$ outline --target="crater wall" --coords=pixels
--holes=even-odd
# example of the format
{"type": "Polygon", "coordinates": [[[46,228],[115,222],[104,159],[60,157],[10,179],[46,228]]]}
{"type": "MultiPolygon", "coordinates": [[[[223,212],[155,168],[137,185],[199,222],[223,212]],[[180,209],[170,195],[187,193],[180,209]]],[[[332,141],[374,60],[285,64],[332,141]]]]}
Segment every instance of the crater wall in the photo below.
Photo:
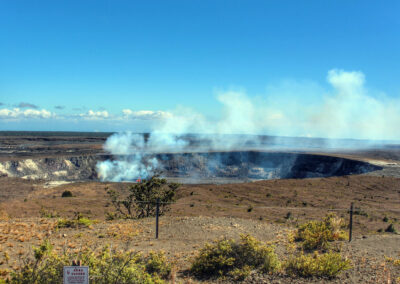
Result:
{"type": "MultiPolygon", "coordinates": [[[[227,180],[267,179],[290,178],[304,178],[338,176],[365,173],[382,169],[382,168],[365,162],[343,158],[323,155],[300,153],[244,151],[228,152],[179,153],[160,153],[143,155],[142,162],[146,164],[146,160],[154,157],[159,161],[157,171],[161,171],[162,176],[174,178],[179,178],[183,181],[188,180],[203,182],[215,178],[223,178],[227,180]]],[[[91,180],[99,180],[96,171],[96,163],[113,158],[106,155],[88,155],[86,156],[40,158],[0,162],[0,175],[30,179],[78,181],[91,180]]]]}

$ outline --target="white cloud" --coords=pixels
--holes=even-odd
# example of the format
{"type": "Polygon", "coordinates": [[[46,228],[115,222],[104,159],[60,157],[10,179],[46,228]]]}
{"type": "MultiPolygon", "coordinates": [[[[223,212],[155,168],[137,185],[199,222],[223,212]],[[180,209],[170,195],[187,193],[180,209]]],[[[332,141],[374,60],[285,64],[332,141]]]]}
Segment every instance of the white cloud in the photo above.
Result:
{"type": "Polygon", "coordinates": [[[79,117],[84,119],[87,120],[101,120],[111,118],[110,113],[109,115],[108,111],[96,111],[90,110],[86,113],[79,114],[79,117]]]}
{"type": "Polygon", "coordinates": [[[105,120],[117,123],[123,123],[134,120],[141,121],[147,121],[151,123],[153,121],[160,121],[172,117],[172,113],[161,111],[155,111],[143,110],[135,111],[128,109],[124,109],[120,115],[112,115],[106,110],[97,111],[91,110],[76,115],[70,114],[59,114],[53,113],[45,109],[39,110],[30,108],[26,109],[16,108],[11,109],[5,108],[0,109],[0,120],[9,120],[16,121],[26,119],[55,119],[67,121],[71,120],[74,121],[94,121],[98,120],[100,121],[105,120]]]}
{"type": "Polygon", "coordinates": [[[53,117],[57,116],[53,113],[44,109],[40,110],[32,109],[21,110],[20,108],[8,109],[4,108],[6,109],[0,109],[0,119],[7,119],[11,120],[24,119],[45,119],[53,117]]]}
{"type": "Polygon", "coordinates": [[[346,95],[353,96],[358,94],[363,91],[365,81],[365,77],[363,73],[359,71],[355,71],[349,72],[343,70],[333,69],[328,72],[327,81],[342,95],[346,95]]]}
{"type": "Polygon", "coordinates": [[[106,126],[110,129],[150,129],[155,133],[172,133],[183,134],[187,133],[262,134],[289,136],[304,136],[334,138],[395,139],[400,139],[400,98],[386,97],[380,93],[375,93],[367,88],[365,76],[361,71],[348,71],[333,69],[328,72],[326,79],[329,84],[328,88],[311,81],[285,81],[274,86],[268,86],[265,95],[256,97],[247,95],[244,91],[217,92],[217,98],[221,105],[222,112],[218,119],[211,119],[192,109],[181,106],[172,112],[162,111],[124,109],[117,115],[110,114],[107,110],[90,111],[76,115],[57,115],[44,109],[40,110],[31,108],[21,110],[21,108],[7,109],[0,109],[0,119],[14,121],[25,119],[57,119],[63,123],[74,122],[78,124],[83,121],[87,124],[99,126],[106,126]]]}
{"type": "Polygon", "coordinates": [[[123,118],[125,119],[129,119],[148,120],[155,120],[164,119],[172,117],[172,114],[168,112],[160,111],[153,111],[145,110],[137,111],[133,111],[129,109],[125,109],[121,112],[123,112],[123,118]]]}

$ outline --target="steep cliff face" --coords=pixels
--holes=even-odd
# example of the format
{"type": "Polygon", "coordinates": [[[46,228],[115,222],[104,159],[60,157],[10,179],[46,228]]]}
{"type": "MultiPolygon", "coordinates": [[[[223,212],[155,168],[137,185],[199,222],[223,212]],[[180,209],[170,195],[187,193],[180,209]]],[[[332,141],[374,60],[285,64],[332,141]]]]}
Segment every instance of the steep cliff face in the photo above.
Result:
{"type": "MultiPolygon", "coordinates": [[[[329,156],[306,154],[247,151],[239,151],[237,152],[178,153],[150,154],[144,156],[143,163],[147,159],[155,157],[158,161],[159,166],[158,170],[162,171],[162,176],[171,177],[196,179],[203,182],[210,178],[255,179],[298,178],[336,176],[354,174],[359,174],[381,169],[381,168],[364,162],[329,156]]],[[[91,155],[88,156],[64,157],[30,159],[0,162],[0,175],[30,179],[38,179],[59,181],[60,180],[68,181],[99,180],[96,171],[96,163],[111,157],[91,155]]]]}
{"type": "Polygon", "coordinates": [[[70,157],[66,158],[64,157],[48,158],[30,159],[0,162],[0,174],[12,177],[19,177],[29,179],[58,180],[64,180],[71,181],[82,180],[97,179],[95,168],[98,158],[95,156],[79,156],[77,157],[70,157]]]}
{"type": "Polygon", "coordinates": [[[161,164],[166,175],[176,177],[191,177],[206,178],[213,177],[262,179],[293,178],[323,177],[365,173],[376,170],[381,168],[364,162],[329,156],[306,154],[289,153],[246,151],[241,151],[237,152],[219,152],[203,153],[161,154],[155,155],[161,164]]]}

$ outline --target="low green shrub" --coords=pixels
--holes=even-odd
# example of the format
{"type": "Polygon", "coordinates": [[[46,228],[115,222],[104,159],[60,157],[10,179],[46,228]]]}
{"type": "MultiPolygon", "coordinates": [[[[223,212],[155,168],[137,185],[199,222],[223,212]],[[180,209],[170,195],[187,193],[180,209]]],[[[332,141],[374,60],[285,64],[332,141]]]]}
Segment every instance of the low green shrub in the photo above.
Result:
{"type": "Polygon", "coordinates": [[[163,251],[157,252],[152,252],[154,251],[150,252],[147,258],[145,258],[145,263],[146,271],[151,274],[153,275],[157,275],[160,277],[165,279],[169,277],[171,273],[171,264],[168,263],[164,253],[163,251]]]}
{"type": "Polygon", "coordinates": [[[291,212],[287,212],[286,216],[285,217],[286,220],[288,220],[292,218],[292,213],[291,212]]]}
{"type": "Polygon", "coordinates": [[[93,221],[87,218],[82,218],[78,220],[64,219],[59,219],[57,222],[57,227],[60,228],[73,228],[84,227],[88,227],[93,224],[93,221]]]}
{"type": "Polygon", "coordinates": [[[49,241],[47,240],[46,240],[42,242],[42,244],[38,247],[33,247],[34,257],[36,260],[40,261],[45,256],[52,252],[53,247],[49,241]]]}
{"type": "Polygon", "coordinates": [[[317,276],[318,277],[323,277],[332,278],[337,276],[343,271],[351,268],[350,261],[342,257],[340,253],[330,252],[319,254],[318,252],[314,252],[314,254],[304,254],[302,251],[299,255],[291,257],[285,264],[285,269],[288,274],[292,276],[309,277],[317,276]]]}
{"type": "Polygon", "coordinates": [[[89,219],[85,217],[84,217],[78,212],[76,215],[75,219],[68,219],[62,218],[58,219],[57,224],[56,226],[59,228],[71,228],[88,227],[92,225],[95,221],[89,219]]]}
{"type": "Polygon", "coordinates": [[[366,217],[369,217],[368,213],[364,211],[360,208],[356,208],[358,207],[354,208],[354,212],[353,210],[354,215],[358,215],[366,217]]]}
{"type": "Polygon", "coordinates": [[[330,242],[338,240],[343,240],[347,239],[347,234],[341,229],[344,228],[344,223],[343,219],[339,218],[333,213],[326,216],[322,221],[310,221],[302,225],[300,225],[296,233],[295,238],[296,241],[301,241],[303,249],[310,251],[318,249],[327,250],[330,246],[330,242]]]}
{"type": "Polygon", "coordinates": [[[65,190],[62,194],[61,196],[62,198],[73,197],[73,195],[71,191],[67,190],[65,190]]]}
{"type": "Polygon", "coordinates": [[[105,212],[105,219],[108,221],[116,220],[119,219],[120,216],[114,212],[105,212]]]}
{"type": "Polygon", "coordinates": [[[393,233],[397,233],[397,230],[395,228],[393,223],[391,223],[385,230],[385,232],[393,233]]]}
{"type": "MultiPolygon", "coordinates": [[[[114,251],[106,247],[97,252],[90,249],[83,249],[77,253],[68,253],[58,254],[52,251],[51,245],[46,241],[39,247],[34,249],[34,257],[21,260],[21,266],[11,272],[7,283],[62,283],[63,271],[63,266],[71,264],[73,260],[79,258],[83,264],[90,267],[90,283],[97,283],[101,284],[112,283],[121,283],[160,284],[165,282],[157,272],[149,273],[147,270],[148,263],[145,262],[147,258],[143,258],[140,254],[132,252],[121,252],[114,251]]],[[[163,257],[158,263],[158,267],[166,267],[166,261],[163,257]]],[[[168,274],[163,274],[164,278],[168,274]]],[[[166,271],[159,270],[163,273],[166,271]]],[[[154,259],[154,256],[149,258],[154,259]]]]}
{"type": "Polygon", "coordinates": [[[252,267],[246,265],[241,268],[236,268],[229,272],[229,277],[237,281],[242,281],[246,279],[250,274],[252,270],[252,267]]]}
{"type": "Polygon", "coordinates": [[[257,269],[265,273],[277,271],[280,267],[280,263],[277,256],[274,251],[274,248],[264,245],[259,241],[248,235],[241,235],[240,241],[235,241],[231,239],[227,240],[221,240],[215,241],[211,244],[206,244],[192,262],[191,271],[192,273],[201,278],[216,277],[226,276],[239,279],[247,277],[252,269],[257,269]]]}

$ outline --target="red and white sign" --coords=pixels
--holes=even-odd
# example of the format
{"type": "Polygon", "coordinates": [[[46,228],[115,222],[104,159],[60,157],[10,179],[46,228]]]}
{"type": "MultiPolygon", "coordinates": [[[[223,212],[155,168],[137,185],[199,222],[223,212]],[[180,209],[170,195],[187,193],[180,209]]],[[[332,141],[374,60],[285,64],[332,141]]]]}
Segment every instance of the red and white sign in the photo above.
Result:
{"type": "Polygon", "coordinates": [[[89,267],[87,266],[64,266],[63,271],[63,284],[89,284],[89,267]]]}

